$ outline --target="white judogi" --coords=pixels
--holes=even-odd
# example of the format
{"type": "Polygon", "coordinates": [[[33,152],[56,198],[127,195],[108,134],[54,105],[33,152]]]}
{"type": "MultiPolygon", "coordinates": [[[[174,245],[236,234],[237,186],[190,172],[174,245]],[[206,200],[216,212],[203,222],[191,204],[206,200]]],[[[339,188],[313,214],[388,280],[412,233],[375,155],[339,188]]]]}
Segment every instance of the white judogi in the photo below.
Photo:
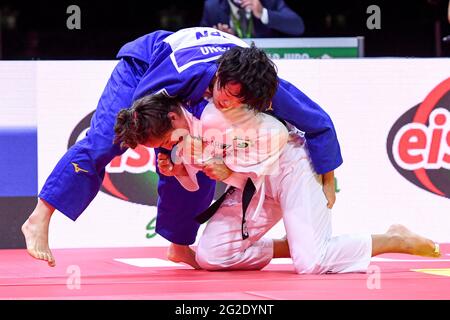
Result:
{"type": "MultiPolygon", "coordinates": [[[[269,115],[252,111],[245,108],[235,108],[224,111],[217,110],[211,102],[203,112],[200,121],[185,113],[190,121],[190,135],[203,134],[203,144],[212,145],[208,140],[208,129],[214,128],[218,132],[212,140],[217,141],[217,135],[232,139],[242,133],[235,134],[240,129],[253,129],[254,134],[248,134],[246,152],[236,156],[237,145],[227,144],[224,160],[228,167],[235,172],[225,182],[239,188],[229,195],[215,214],[209,221],[200,239],[196,256],[197,261],[202,268],[209,270],[252,270],[264,268],[273,259],[273,240],[262,237],[283,217],[291,255],[297,273],[326,273],[365,272],[370,262],[372,247],[371,235],[347,235],[332,237],[331,212],[326,206],[327,201],[322,189],[321,177],[315,173],[305,147],[304,141],[294,129],[289,132],[282,123],[269,115]],[[246,213],[249,237],[243,241],[242,232],[242,186],[249,176],[258,190],[253,198],[246,213]]],[[[195,174],[201,167],[201,161],[221,152],[220,143],[216,143],[220,152],[209,150],[197,164],[192,164],[192,159],[183,150],[183,145],[178,151],[190,176],[176,178],[189,190],[196,191],[196,181],[195,174]]]]}

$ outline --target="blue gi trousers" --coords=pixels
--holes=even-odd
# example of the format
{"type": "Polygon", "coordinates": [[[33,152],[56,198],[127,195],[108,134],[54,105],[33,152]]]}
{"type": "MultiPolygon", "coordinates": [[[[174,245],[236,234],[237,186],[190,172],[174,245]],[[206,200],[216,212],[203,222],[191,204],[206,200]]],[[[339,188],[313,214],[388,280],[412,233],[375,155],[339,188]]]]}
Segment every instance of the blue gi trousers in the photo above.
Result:
{"type": "MultiPolygon", "coordinates": [[[[91,125],[85,138],[79,141],[68,150],[60,160],[46,181],[38,197],[43,199],[74,221],[80,216],[97,194],[102,184],[106,166],[115,157],[126,151],[120,148],[118,144],[113,144],[115,119],[119,111],[132,105],[134,92],[148,66],[145,62],[130,57],[126,57],[121,59],[113,71],[100,99],[96,110],[91,121],[91,125]]],[[[159,195],[156,231],[168,240],[176,244],[186,245],[194,243],[199,225],[194,219],[195,215],[204,210],[209,206],[214,196],[215,182],[201,173],[197,176],[200,188],[197,192],[190,192],[184,189],[175,178],[160,175],[158,190],[159,195]]]]}

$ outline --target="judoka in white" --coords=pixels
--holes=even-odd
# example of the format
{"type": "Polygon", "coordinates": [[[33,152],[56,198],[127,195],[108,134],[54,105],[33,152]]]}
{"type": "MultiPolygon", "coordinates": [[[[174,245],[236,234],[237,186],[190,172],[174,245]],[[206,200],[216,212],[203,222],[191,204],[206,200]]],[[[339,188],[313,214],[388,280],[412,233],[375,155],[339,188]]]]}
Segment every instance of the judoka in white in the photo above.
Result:
{"type": "MultiPolygon", "coordinates": [[[[178,166],[175,176],[187,190],[194,191],[198,189],[196,173],[215,161],[221,162],[233,172],[223,181],[234,187],[209,221],[199,241],[196,256],[197,263],[205,270],[256,270],[264,268],[273,258],[291,256],[297,273],[327,273],[366,272],[372,255],[389,252],[397,252],[430,256],[440,256],[439,247],[434,242],[413,233],[401,225],[394,225],[384,234],[377,235],[361,234],[332,236],[331,210],[327,208],[327,201],[322,189],[321,178],[314,172],[302,134],[292,126],[282,123],[270,115],[256,112],[244,106],[219,110],[211,102],[207,102],[199,120],[180,107],[169,106],[164,116],[142,111],[152,105],[151,98],[148,102],[137,101],[131,109],[122,111],[131,119],[139,119],[141,113],[154,118],[153,126],[167,118],[173,128],[161,134],[150,133],[144,138],[146,146],[172,149],[172,163],[169,169],[178,166]],[[286,247],[264,236],[279,220],[283,218],[287,238],[286,247]],[[257,190],[246,211],[243,224],[242,191],[249,177],[257,190]]],[[[174,103],[169,97],[168,104],[174,103]]],[[[163,165],[159,163],[162,174],[163,165]]]]}
{"type": "Polygon", "coordinates": [[[280,121],[265,113],[257,113],[245,107],[220,111],[210,102],[205,108],[199,121],[190,114],[184,111],[189,128],[190,139],[184,139],[178,150],[188,175],[176,177],[186,189],[193,191],[198,189],[196,174],[204,162],[223,157],[224,162],[234,173],[223,182],[238,188],[229,195],[208,223],[200,239],[196,256],[198,264],[204,269],[212,270],[233,269],[244,270],[263,269],[274,257],[273,240],[263,237],[279,220],[283,219],[291,255],[297,273],[361,272],[366,270],[370,262],[372,248],[370,235],[356,235],[332,237],[331,212],[326,206],[327,201],[323,192],[320,178],[314,171],[307,153],[307,148],[304,140],[294,127],[289,131],[280,121]],[[248,232],[248,238],[244,240],[242,234],[242,192],[247,178],[251,178],[257,190],[246,212],[246,225],[248,232]],[[202,141],[202,159],[196,158],[196,152],[187,152],[183,149],[195,149],[190,142],[201,137],[202,141]]]}

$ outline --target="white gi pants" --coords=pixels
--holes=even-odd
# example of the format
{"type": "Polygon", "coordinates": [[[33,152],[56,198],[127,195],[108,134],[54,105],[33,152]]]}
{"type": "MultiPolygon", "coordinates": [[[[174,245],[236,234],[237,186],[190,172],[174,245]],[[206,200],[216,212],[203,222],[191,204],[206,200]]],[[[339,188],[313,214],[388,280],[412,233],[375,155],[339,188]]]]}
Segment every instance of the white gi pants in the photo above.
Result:
{"type": "Polygon", "coordinates": [[[314,171],[304,147],[290,142],[285,147],[280,158],[280,172],[276,175],[267,176],[265,180],[265,197],[263,207],[254,215],[260,194],[254,196],[246,213],[249,238],[242,240],[242,208],[241,204],[242,194],[241,190],[236,189],[234,193],[228,196],[208,223],[199,241],[196,256],[198,264],[205,270],[257,270],[267,266],[273,257],[273,240],[262,237],[283,217],[292,260],[298,274],[307,274],[365,272],[370,262],[372,247],[372,235],[352,235],[332,236],[331,211],[326,207],[327,201],[322,189],[321,178],[314,171]]]}

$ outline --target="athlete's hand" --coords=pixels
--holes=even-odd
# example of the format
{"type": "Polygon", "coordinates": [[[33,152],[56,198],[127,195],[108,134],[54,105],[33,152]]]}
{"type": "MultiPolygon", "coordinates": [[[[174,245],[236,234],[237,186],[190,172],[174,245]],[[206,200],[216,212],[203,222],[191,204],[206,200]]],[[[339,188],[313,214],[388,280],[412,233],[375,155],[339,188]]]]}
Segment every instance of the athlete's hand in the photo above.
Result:
{"type": "Polygon", "coordinates": [[[232,172],[224,163],[221,159],[213,159],[209,161],[208,161],[204,167],[203,168],[203,172],[210,178],[217,181],[222,181],[228,178],[232,173],[232,172]]]}
{"type": "Polygon", "coordinates": [[[329,172],[322,175],[323,189],[323,191],[328,201],[327,206],[330,210],[333,207],[336,200],[335,182],[334,175],[334,170],[329,172]]]}
{"type": "Polygon", "coordinates": [[[173,164],[170,158],[170,155],[162,153],[158,153],[157,163],[159,171],[162,175],[169,176],[182,176],[187,175],[187,172],[183,164],[173,164]]]}

